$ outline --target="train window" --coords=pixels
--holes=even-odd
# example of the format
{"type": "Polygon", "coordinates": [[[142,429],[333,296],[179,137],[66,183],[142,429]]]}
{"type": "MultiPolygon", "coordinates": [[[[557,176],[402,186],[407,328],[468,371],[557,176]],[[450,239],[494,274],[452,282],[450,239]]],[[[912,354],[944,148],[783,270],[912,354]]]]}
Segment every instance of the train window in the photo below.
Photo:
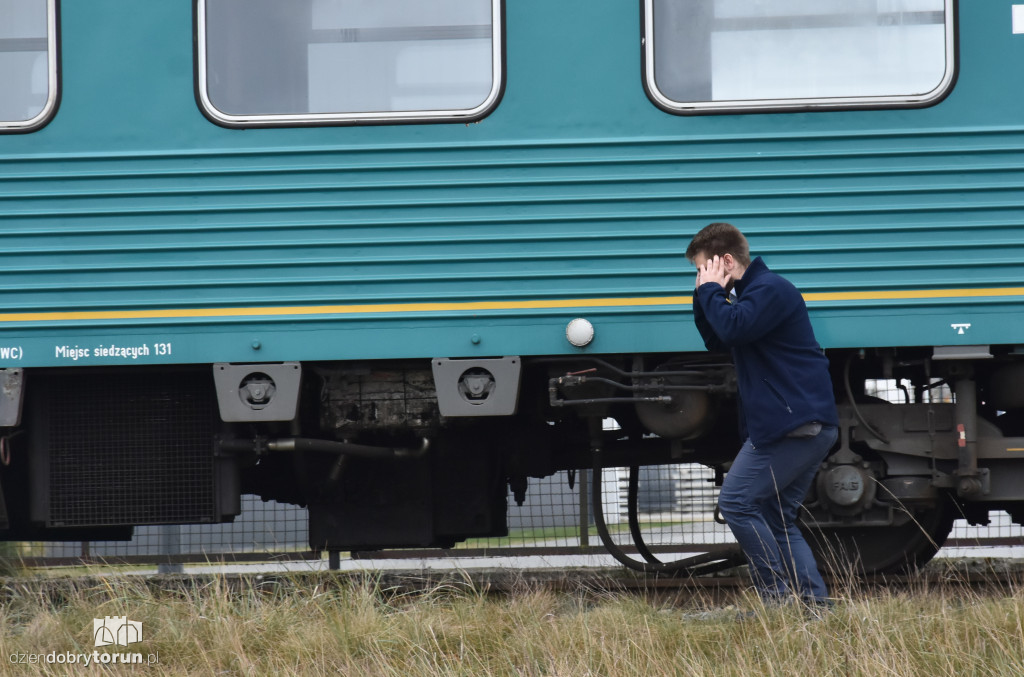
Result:
{"type": "Polygon", "coordinates": [[[57,95],[56,0],[0,0],[0,132],[29,131],[39,128],[49,120],[56,108],[57,95]]]}
{"type": "Polygon", "coordinates": [[[645,0],[645,85],[653,101],[670,112],[689,113],[775,109],[791,109],[898,106],[923,106],[943,98],[954,80],[953,0],[645,0]]]}
{"type": "Polygon", "coordinates": [[[501,0],[270,0],[196,0],[198,98],[205,113],[214,121],[228,126],[297,125],[372,122],[467,121],[485,116],[499,100],[502,79],[501,0]]]}

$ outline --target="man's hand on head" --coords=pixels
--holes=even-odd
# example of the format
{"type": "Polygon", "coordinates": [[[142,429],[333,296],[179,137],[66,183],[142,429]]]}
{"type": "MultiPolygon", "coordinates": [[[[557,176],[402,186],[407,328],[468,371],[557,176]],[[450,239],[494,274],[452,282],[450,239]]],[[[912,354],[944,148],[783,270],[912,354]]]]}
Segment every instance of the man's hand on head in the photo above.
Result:
{"type": "Polygon", "coordinates": [[[697,284],[715,283],[726,289],[730,279],[730,274],[726,269],[724,259],[717,255],[705,261],[704,267],[698,267],[697,284]]]}

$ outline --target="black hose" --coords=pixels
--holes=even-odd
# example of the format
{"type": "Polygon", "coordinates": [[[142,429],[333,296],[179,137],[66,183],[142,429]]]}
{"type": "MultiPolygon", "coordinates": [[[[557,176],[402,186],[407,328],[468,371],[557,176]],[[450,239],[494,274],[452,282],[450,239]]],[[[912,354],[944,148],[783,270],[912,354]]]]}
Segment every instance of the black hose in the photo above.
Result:
{"type": "Polygon", "coordinates": [[[850,366],[856,353],[851,353],[848,357],[844,365],[844,385],[846,394],[855,415],[858,420],[865,428],[868,432],[885,444],[890,444],[888,438],[869,424],[864,417],[857,406],[854,398],[850,381],[850,366]]]}
{"type": "Polygon", "coordinates": [[[648,548],[643,538],[638,517],[638,500],[639,466],[634,465],[629,467],[629,475],[627,499],[627,509],[629,526],[633,541],[640,555],[648,562],[658,565],[662,563],[648,548]]]}
{"type": "MultiPolygon", "coordinates": [[[[742,553],[738,547],[722,553],[706,553],[670,562],[644,562],[636,560],[627,555],[612,539],[604,519],[601,480],[603,466],[602,451],[598,445],[593,450],[592,508],[598,533],[609,554],[626,567],[644,573],[679,573],[691,576],[711,573],[736,566],[744,561],[742,553]]],[[[631,515],[629,519],[634,520],[635,516],[631,515]]]]}

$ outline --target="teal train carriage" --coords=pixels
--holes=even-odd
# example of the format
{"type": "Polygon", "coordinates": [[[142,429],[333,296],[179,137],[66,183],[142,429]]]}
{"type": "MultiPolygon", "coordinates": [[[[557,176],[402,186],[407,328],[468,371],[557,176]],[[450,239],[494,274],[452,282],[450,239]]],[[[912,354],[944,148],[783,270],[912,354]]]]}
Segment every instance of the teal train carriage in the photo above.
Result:
{"type": "Polygon", "coordinates": [[[309,506],[311,546],[322,551],[450,545],[468,537],[504,534],[508,486],[521,499],[531,479],[566,469],[697,461],[724,473],[737,449],[735,380],[727,356],[706,354],[691,321],[692,269],[682,255],[689,238],[709,221],[731,221],[748,234],[753,250],[804,292],[818,338],[831,360],[843,430],[806,503],[806,522],[823,544],[871,571],[922,563],[943,543],[956,516],[983,524],[992,509],[1024,520],[1024,5],[1008,0],[653,0],[623,1],[543,0],[197,0],[186,2],[3,0],[0,4],[0,525],[7,540],[127,538],[135,525],[229,521],[244,493],[309,506]],[[880,379],[902,387],[895,403],[870,394],[880,379]],[[954,402],[928,397],[945,384],[954,402]],[[617,419],[621,431],[601,431],[605,418],[617,419]]]}

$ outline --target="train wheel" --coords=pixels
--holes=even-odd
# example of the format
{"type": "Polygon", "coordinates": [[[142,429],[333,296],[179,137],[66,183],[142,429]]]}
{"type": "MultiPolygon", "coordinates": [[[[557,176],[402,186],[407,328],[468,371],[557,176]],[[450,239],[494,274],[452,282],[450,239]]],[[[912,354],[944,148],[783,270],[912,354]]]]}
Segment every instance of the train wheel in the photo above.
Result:
{"type": "Polygon", "coordinates": [[[908,523],[893,527],[829,527],[820,529],[801,525],[821,569],[840,576],[850,573],[869,574],[910,570],[923,565],[933,557],[949,535],[954,517],[953,511],[944,505],[919,509],[908,523]]]}

